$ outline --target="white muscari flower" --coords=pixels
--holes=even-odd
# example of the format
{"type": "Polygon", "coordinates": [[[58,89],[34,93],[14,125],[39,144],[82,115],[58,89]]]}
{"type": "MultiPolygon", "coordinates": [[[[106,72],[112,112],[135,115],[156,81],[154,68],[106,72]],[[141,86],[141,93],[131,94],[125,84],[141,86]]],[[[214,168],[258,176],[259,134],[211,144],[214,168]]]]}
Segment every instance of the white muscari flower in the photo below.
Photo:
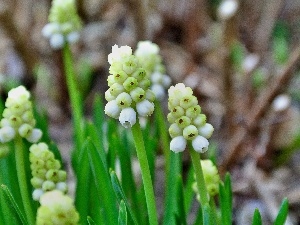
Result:
{"type": "Polygon", "coordinates": [[[151,87],[151,89],[155,95],[155,97],[159,100],[163,100],[163,99],[165,96],[165,88],[160,84],[153,84],[151,87]]]}
{"type": "Polygon", "coordinates": [[[62,191],[64,193],[66,193],[68,191],[68,187],[66,183],[67,182],[60,182],[56,183],[56,188],[54,189],[62,191]]]}
{"type": "Polygon", "coordinates": [[[57,34],[54,34],[51,36],[49,42],[50,40],[50,45],[53,49],[58,50],[56,49],[61,49],[64,45],[65,44],[65,40],[63,35],[59,33],[55,33],[57,34]]]}
{"type": "Polygon", "coordinates": [[[168,88],[171,84],[172,81],[171,80],[170,76],[164,74],[162,78],[162,82],[161,80],[163,86],[166,88],[168,88]]]}
{"type": "Polygon", "coordinates": [[[146,99],[142,101],[137,103],[136,106],[137,111],[139,115],[140,116],[144,117],[148,116],[152,114],[154,110],[154,103],[151,102],[146,99]]]}
{"type": "Polygon", "coordinates": [[[163,79],[163,74],[159,72],[155,72],[151,74],[151,78],[150,78],[153,83],[161,83],[163,79]]]}
{"type": "Polygon", "coordinates": [[[49,23],[45,25],[42,30],[42,35],[47,38],[49,38],[55,33],[59,33],[60,31],[60,25],[57,23],[49,23]]]}
{"type": "Polygon", "coordinates": [[[207,151],[208,149],[209,143],[207,139],[199,135],[193,140],[192,141],[192,145],[195,151],[200,152],[198,153],[203,153],[207,151]]]}
{"type": "Polygon", "coordinates": [[[42,136],[42,131],[40,129],[34,128],[26,138],[29,142],[34,143],[38,142],[42,136]]]}
{"type": "Polygon", "coordinates": [[[114,62],[119,62],[126,57],[132,55],[132,49],[128,46],[124,46],[118,47],[118,45],[114,45],[113,47],[112,45],[112,54],[111,52],[108,56],[108,60],[109,64],[112,64],[114,62]]]}
{"type": "Polygon", "coordinates": [[[136,112],[133,108],[129,107],[129,108],[122,109],[121,114],[120,112],[119,120],[122,126],[124,126],[126,128],[132,127],[136,122],[136,112]]]}
{"type": "Polygon", "coordinates": [[[285,94],[280,94],[282,95],[279,95],[273,100],[272,105],[273,110],[279,112],[286,110],[291,104],[291,97],[289,95],[285,94]]]}
{"type": "Polygon", "coordinates": [[[185,138],[182,136],[179,136],[175,137],[171,140],[170,145],[170,149],[174,152],[176,153],[184,151],[186,147],[187,142],[185,138]]]}
{"type": "Polygon", "coordinates": [[[116,101],[119,107],[121,108],[125,108],[130,107],[131,103],[132,103],[132,99],[130,95],[131,94],[129,94],[125,92],[122,93],[117,96],[116,101]]]}
{"type": "Polygon", "coordinates": [[[169,133],[171,137],[172,138],[182,135],[183,130],[175,123],[173,123],[169,128],[169,133]]]}
{"type": "Polygon", "coordinates": [[[80,33],[78,31],[74,31],[70,33],[69,33],[66,38],[67,42],[73,44],[71,43],[75,43],[79,41],[80,37],[80,33]]]}
{"type": "Polygon", "coordinates": [[[194,125],[190,125],[186,127],[183,130],[183,137],[187,140],[193,140],[198,134],[198,130],[194,125]]]}
{"type": "Polygon", "coordinates": [[[39,201],[41,196],[45,193],[42,189],[35,189],[32,194],[32,196],[33,200],[38,201],[39,201]]]}
{"type": "Polygon", "coordinates": [[[204,126],[200,127],[199,128],[198,130],[200,135],[206,138],[210,138],[212,136],[214,129],[212,125],[208,123],[207,122],[204,126]]]}
{"type": "Polygon", "coordinates": [[[105,106],[105,110],[104,110],[107,115],[113,118],[118,119],[121,111],[121,109],[118,105],[116,100],[112,100],[108,102],[107,103],[105,106]]]}
{"type": "Polygon", "coordinates": [[[223,0],[223,1],[220,5],[218,9],[218,17],[222,20],[227,20],[231,18],[231,17],[235,15],[238,8],[238,4],[237,0],[223,0]]]}
{"type": "Polygon", "coordinates": [[[1,128],[0,131],[0,142],[5,143],[10,141],[14,138],[16,133],[14,129],[12,127],[8,126],[5,126],[1,128]]]}

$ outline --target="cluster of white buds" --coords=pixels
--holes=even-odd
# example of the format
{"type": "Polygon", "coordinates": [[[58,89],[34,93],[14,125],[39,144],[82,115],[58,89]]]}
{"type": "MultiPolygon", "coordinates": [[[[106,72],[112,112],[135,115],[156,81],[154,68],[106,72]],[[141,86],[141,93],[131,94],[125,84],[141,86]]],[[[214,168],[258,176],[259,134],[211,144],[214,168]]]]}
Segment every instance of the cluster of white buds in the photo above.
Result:
{"type": "Polygon", "coordinates": [[[3,117],[0,123],[1,128],[0,129],[0,142],[5,143],[10,141],[16,137],[16,135],[20,135],[21,137],[25,138],[32,143],[36,143],[40,139],[42,135],[42,131],[40,129],[34,128],[36,123],[33,113],[32,104],[30,100],[30,93],[26,90],[24,86],[19,86],[19,87],[12,89],[8,92],[8,97],[5,103],[6,107],[3,112],[3,117]]]}
{"type": "Polygon", "coordinates": [[[155,96],[153,92],[149,89],[150,85],[150,80],[146,76],[146,71],[141,66],[136,56],[132,55],[132,49],[128,46],[122,46],[119,48],[116,44],[112,48],[112,52],[108,56],[108,61],[110,64],[109,70],[110,74],[107,79],[109,88],[105,93],[105,97],[108,102],[105,107],[105,113],[112,118],[119,119],[120,123],[126,128],[131,127],[136,123],[137,116],[144,117],[150,116],[154,110],[154,104],[155,96]]]}
{"type": "MultiPolygon", "coordinates": [[[[207,159],[205,160],[201,160],[201,165],[202,167],[205,184],[208,194],[208,195],[212,197],[218,194],[219,192],[220,177],[216,166],[215,166],[211,160],[207,159]]],[[[194,182],[192,186],[193,189],[197,196],[198,201],[200,201],[200,199],[199,192],[197,186],[197,182],[194,182]]]]}
{"type": "Polygon", "coordinates": [[[212,125],[206,122],[206,116],[203,114],[201,114],[201,108],[198,104],[197,98],[193,95],[193,91],[190,87],[186,87],[183,83],[179,83],[174,86],[171,86],[168,91],[169,95],[168,106],[170,112],[167,117],[169,122],[171,123],[169,130],[170,135],[172,139],[170,145],[170,149],[175,152],[181,152],[185,150],[186,146],[188,140],[192,141],[192,145],[195,151],[203,153],[203,152],[207,151],[209,143],[207,139],[211,137],[214,129],[212,125]]]}
{"type": "Polygon", "coordinates": [[[79,39],[79,32],[82,26],[81,21],[76,11],[76,2],[73,0],[53,0],[52,5],[49,16],[49,23],[45,25],[42,31],[43,36],[49,39],[50,45],[53,49],[61,49],[65,43],[76,43],[79,39]]]}
{"type": "Polygon", "coordinates": [[[156,99],[161,100],[165,97],[166,89],[170,88],[171,82],[171,78],[167,75],[165,73],[165,68],[162,62],[162,58],[159,54],[159,45],[155,44],[150,41],[140,41],[137,46],[137,48],[134,54],[135,54],[143,68],[145,69],[147,74],[150,78],[151,82],[151,89],[154,93],[156,97],[156,99]]]}
{"type": "Polygon", "coordinates": [[[31,171],[33,178],[31,179],[31,183],[35,189],[32,195],[34,200],[38,201],[42,195],[46,192],[54,190],[60,190],[63,194],[67,192],[66,176],[66,172],[60,169],[61,165],[59,161],[55,159],[54,154],[50,151],[45,143],[38,143],[40,144],[35,144],[30,147],[30,155],[31,171]]]}
{"type": "Polygon", "coordinates": [[[77,225],[79,222],[79,214],[74,206],[73,199],[59,191],[55,190],[46,193],[41,197],[40,202],[41,206],[38,208],[36,220],[36,225],[77,225]]]}

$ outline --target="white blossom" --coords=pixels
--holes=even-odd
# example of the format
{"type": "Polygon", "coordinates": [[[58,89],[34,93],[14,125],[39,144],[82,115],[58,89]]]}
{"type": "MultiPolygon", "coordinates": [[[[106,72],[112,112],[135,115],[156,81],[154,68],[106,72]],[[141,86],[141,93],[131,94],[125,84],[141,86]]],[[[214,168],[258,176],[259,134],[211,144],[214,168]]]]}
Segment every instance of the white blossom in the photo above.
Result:
{"type": "Polygon", "coordinates": [[[159,53],[159,49],[158,45],[153,43],[150,41],[140,41],[137,45],[137,50],[135,51],[135,55],[138,56],[146,56],[154,54],[158,54],[159,53]]]}
{"type": "Polygon", "coordinates": [[[74,31],[70,33],[69,33],[66,38],[69,44],[70,43],[75,43],[79,40],[80,36],[79,32],[78,31],[74,31]]]}
{"type": "Polygon", "coordinates": [[[121,109],[118,105],[116,100],[114,100],[107,102],[107,104],[105,106],[105,114],[106,114],[111,117],[117,119],[119,117],[121,110],[121,109]]]}
{"type": "Polygon", "coordinates": [[[161,100],[165,97],[165,91],[164,87],[160,84],[153,84],[151,87],[151,89],[155,95],[156,99],[161,100]]]}
{"type": "Polygon", "coordinates": [[[119,49],[118,45],[114,45],[113,47],[112,45],[112,51],[108,56],[108,61],[111,65],[114,62],[118,62],[120,61],[127,56],[128,56],[132,55],[132,51],[131,47],[127,46],[121,46],[119,49]]]}
{"type": "Polygon", "coordinates": [[[45,192],[41,189],[35,189],[32,194],[32,196],[33,200],[38,201],[40,200],[40,198],[44,193],[45,192]]]}
{"type": "Polygon", "coordinates": [[[235,15],[238,8],[238,4],[237,0],[224,0],[220,5],[218,9],[218,15],[221,20],[227,20],[231,18],[231,17],[235,15]]]}
{"type": "Polygon", "coordinates": [[[34,143],[38,142],[42,136],[42,131],[40,129],[34,128],[31,132],[26,138],[29,142],[34,143]]]}
{"type": "Polygon", "coordinates": [[[200,135],[206,138],[210,138],[211,137],[214,130],[213,126],[211,124],[207,123],[205,125],[200,127],[198,130],[200,135]]]}
{"type": "Polygon", "coordinates": [[[15,137],[15,133],[16,134],[14,129],[10,126],[4,126],[6,127],[2,127],[0,130],[0,142],[5,143],[10,141],[15,137]]]}
{"type": "Polygon", "coordinates": [[[53,34],[61,32],[60,31],[60,25],[57,23],[49,23],[45,25],[42,30],[42,35],[47,38],[50,38],[53,34]]]}
{"type": "Polygon", "coordinates": [[[52,48],[58,50],[56,49],[61,49],[64,45],[65,42],[64,37],[62,34],[58,33],[57,33],[55,34],[54,34],[51,36],[49,42],[50,40],[50,45],[52,48]]]}
{"type": "Polygon", "coordinates": [[[187,142],[185,138],[182,136],[178,136],[174,138],[173,138],[170,143],[170,149],[174,152],[176,153],[184,151],[186,147],[187,142]]]}
{"type": "Polygon", "coordinates": [[[204,137],[199,135],[193,140],[192,141],[192,145],[195,151],[200,152],[198,153],[203,153],[207,151],[208,149],[209,144],[208,140],[204,137]]]}
{"type": "Polygon", "coordinates": [[[273,110],[278,112],[286,110],[291,104],[291,97],[285,94],[281,94],[276,97],[272,103],[272,106],[273,110]]]}
{"type": "Polygon", "coordinates": [[[119,120],[122,126],[124,126],[126,128],[132,127],[136,122],[136,113],[134,109],[130,107],[127,108],[123,109],[122,110],[120,114],[119,119],[119,120]]]}
{"type": "Polygon", "coordinates": [[[136,106],[137,111],[139,115],[140,116],[145,117],[152,114],[154,110],[154,104],[146,99],[145,99],[142,101],[137,103],[136,106]]]}

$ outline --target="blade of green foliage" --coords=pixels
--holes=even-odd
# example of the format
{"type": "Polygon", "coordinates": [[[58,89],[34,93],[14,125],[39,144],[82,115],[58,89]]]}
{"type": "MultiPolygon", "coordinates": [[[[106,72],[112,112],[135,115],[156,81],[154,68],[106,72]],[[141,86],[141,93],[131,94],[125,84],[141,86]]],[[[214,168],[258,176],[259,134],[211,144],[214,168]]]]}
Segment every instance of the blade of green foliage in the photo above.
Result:
{"type": "Polygon", "coordinates": [[[80,66],[77,68],[79,69],[78,74],[76,78],[76,82],[81,85],[78,85],[78,88],[82,97],[82,99],[86,99],[85,98],[90,92],[93,82],[94,74],[92,66],[84,59],[79,62],[80,66]]]}
{"type": "Polygon", "coordinates": [[[134,210],[135,215],[139,223],[140,225],[143,221],[141,216],[143,207],[138,203],[137,189],[133,174],[132,167],[128,165],[132,165],[131,154],[131,149],[128,148],[129,144],[128,136],[126,131],[124,131],[121,136],[123,137],[119,139],[118,145],[119,145],[118,149],[118,153],[120,160],[121,173],[122,181],[122,187],[126,196],[131,203],[134,210]]]}
{"type": "Polygon", "coordinates": [[[204,205],[203,208],[203,225],[216,225],[213,222],[212,216],[210,215],[212,215],[210,206],[207,204],[208,205],[204,205]]]}
{"type": "Polygon", "coordinates": [[[186,218],[185,206],[183,188],[183,184],[182,177],[180,176],[178,176],[177,181],[177,196],[178,202],[177,200],[178,210],[178,215],[180,219],[180,224],[183,225],[187,225],[186,218]]]}
{"type": "Polygon", "coordinates": [[[131,219],[134,224],[138,224],[133,212],[132,211],[124,193],[122,188],[120,184],[117,176],[115,172],[113,171],[110,172],[112,185],[116,196],[119,202],[121,202],[123,200],[129,212],[130,216],[131,219]]]}
{"type": "MultiPolygon", "coordinates": [[[[2,184],[1,187],[4,192],[6,197],[8,198],[9,202],[12,206],[16,213],[19,219],[23,225],[28,225],[27,221],[26,221],[25,217],[17,203],[14,198],[7,186],[2,184]]],[[[2,206],[2,210],[3,208],[4,207],[10,207],[8,206],[2,206]]],[[[6,214],[5,216],[7,216],[6,214]]]]}
{"type": "Polygon", "coordinates": [[[103,145],[104,136],[103,127],[106,122],[105,123],[105,118],[104,107],[102,99],[100,95],[98,94],[96,94],[94,99],[93,108],[93,121],[95,125],[96,131],[97,129],[98,136],[101,141],[102,145],[103,145]]]}
{"type": "Polygon", "coordinates": [[[105,220],[107,224],[117,224],[118,212],[116,206],[116,200],[110,180],[110,177],[105,166],[104,165],[101,159],[100,152],[96,148],[92,141],[88,137],[88,150],[89,164],[92,172],[93,180],[95,184],[96,188],[96,199],[101,202],[101,206],[100,210],[103,211],[104,222],[105,220]]]}
{"type": "Polygon", "coordinates": [[[280,209],[276,218],[274,222],[274,225],[284,225],[285,222],[288,214],[288,200],[285,198],[282,203],[280,209]]]}
{"type": "Polygon", "coordinates": [[[175,217],[171,215],[173,215],[177,214],[178,210],[177,199],[177,193],[178,185],[176,185],[178,177],[181,174],[182,170],[181,159],[181,155],[182,154],[178,153],[171,152],[170,157],[169,174],[167,174],[166,187],[166,196],[164,205],[165,205],[164,213],[163,224],[167,225],[168,224],[173,224],[176,222],[174,221],[175,217]]]}
{"type": "Polygon", "coordinates": [[[127,213],[126,206],[123,200],[120,201],[119,210],[118,225],[127,225],[127,213]]]}
{"type": "Polygon", "coordinates": [[[194,225],[203,225],[203,222],[202,209],[200,206],[196,215],[196,219],[195,220],[194,225]]]}
{"type": "Polygon", "coordinates": [[[232,223],[232,197],[231,182],[230,175],[227,173],[225,177],[225,179],[224,184],[220,184],[219,187],[221,213],[221,217],[222,225],[231,225],[232,223]]]}
{"type": "Polygon", "coordinates": [[[90,185],[90,181],[91,176],[89,168],[88,152],[90,151],[89,146],[90,141],[88,138],[84,143],[82,148],[78,151],[78,166],[76,170],[77,172],[76,174],[77,182],[75,200],[75,204],[78,211],[80,215],[80,223],[83,224],[87,224],[86,218],[87,218],[89,210],[88,209],[89,205],[89,201],[90,185]]]}
{"type": "Polygon", "coordinates": [[[115,119],[113,119],[109,118],[108,121],[107,126],[108,124],[107,133],[108,144],[107,163],[109,168],[115,168],[115,164],[116,160],[117,152],[118,145],[116,144],[120,141],[119,139],[117,127],[119,126],[115,119]]]}
{"type": "Polygon", "coordinates": [[[258,209],[256,208],[254,212],[253,217],[252,225],[262,225],[262,221],[260,213],[258,209]]]}
{"type": "Polygon", "coordinates": [[[195,193],[193,190],[192,185],[195,181],[194,175],[194,171],[193,166],[190,166],[188,173],[186,182],[184,191],[185,209],[186,212],[190,212],[191,207],[194,199],[195,193]]]}
{"type": "Polygon", "coordinates": [[[88,216],[87,219],[88,224],[91,225],[96,225],[96,224],[90,216],[88,216]]]}

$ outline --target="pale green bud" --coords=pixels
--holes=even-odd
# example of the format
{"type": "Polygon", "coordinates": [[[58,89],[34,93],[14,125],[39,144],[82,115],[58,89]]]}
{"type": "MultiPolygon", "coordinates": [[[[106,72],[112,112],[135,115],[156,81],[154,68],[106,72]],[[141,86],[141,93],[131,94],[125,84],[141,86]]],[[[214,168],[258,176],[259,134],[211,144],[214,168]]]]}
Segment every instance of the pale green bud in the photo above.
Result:
{"type": "Polygon", "coordinates": [[[18,131],[21,137],[26,137],[31,134],[33,127],[28,124],[23,124],[19,127],[18,131]]]}
{"type": "Polygon", "coordinates": [[[142,68],[138,68],[134,73],[133,71],[132,77],[133,77],[135,78],[139,81],[143,80],[146,76],[146,71],[142,68]]]}
{"type": "Polygon", "coordinates": [[[175,106],[171,111],[172,115],[176,118],[178,118],[184,115],[185,114],[185,110],[181,107],[179,106],[175,106]]]}
{"type": "Polygon", "coordinates": [[[122,85],[118,83],[114,83],[109,89],[111,94],[114,96],[117,96],[123,92],[124,92],[124,88],[123,85],[122,85]]]}
{"type": "Polygon", "coordinates": [[[134,89],[138,86],[138,82],[136,78],[132,77],[128,77],[124,82],[123,85],[126,91],[132,91],[134,89]]]}
{"type": "Polygon", "coordinates": [[[50,191],[54,189],[55,189],[55,183],[52,181],[48,180],[44,182],[42,186],[42,190],[45,191],[50,191]]]}
{"type": "Polygon", "coordinates": [[[126,72],[122,71],[119,71],[119,72],[113,75],[114,79],[114,81],[120,84],[124,84],[122,83],[128,78],[128,74],[127,76],[126,72]]]}
{"type": "Polygon", "coordinates": [[[144,79],[138,82],[140,83],[137,85],[145,90],[149,89],[151,84],[150,80],[148,79],[144,79]]]}
{"type": "Polygon", "coordinates": [[[168,122],[170,123],[174,123],[175,122],[177,118],[173,116],[173,114],[172,113],[168,113],[167,118],[168,122]]]}
{"type": "Polygon", "coordinates": [[[120,94],[119,94],[117,98],[116,97],[116,101],[118,105],[121,109],[126,108],[130,106],[132,102],[131,96],[128,93],[124,92],[120,94]]]}
{"type": "Polygon", "coordinates": [[[203,114],[199,114],[194,120],[193,118],[193,123],[196,127],[200,127],[204,125],[205,125],[206,121],[206,116],[203,114]]]}
{"type": "Polygon", "coordinates": [[[133,101],[138,102],[139,102],[145,99],[145,93],[144,89],[143,89],[139,87],[136,88],[131,91],[130,90],[130,95],[133,101]]]}
{"type": "Polygon", "coordinates": [[[31,183],[34,188],[41,188],[43,184],[44,181],[45,180],[37,177],[33,177],[31,180],[31,183]]]}
{"type": "Polygon", "coordinates": [[[190,107],[194,106],[198,104],[198,101],[196,97],[194,96],[183,96],[185,97],[181,99],[180,102],[180,106],[185,109],[189,108],[190,107]]]}
{"type": "Polygon", "coordinates": [[[112,95],[109,89],[105,92],[105,98],[108,102],[114,100],[115,100],[116,97],[112,95]]]}
{"type": "Polygon", "coordinates": [[[127,74],[131,74],[136,70],[138,63],[138,62],[135,56],[133,55],[129,55],[131,56],[126,57],[124,61],[123,62],[123,69],[127,74]]]}
{"type": "Polygon", "coordinates": [[[175,121],[180,128],[183,129],[191,124],[191,121],[189,117],[185,116],[182,116],[175,121]]]}
{"type": "Polygon", "coordinates": [[[187,116],[192,119],[196,118],[201,112],[201,107],[198,105],[190,107],[187,109],[186,110],[186,116],[187,116]]]}
{"type": "Polygon", "coordinates": [[[173,122],[169,128],[169,133],[172,139],[173,138],[178,136],[182,136],[182,134],[183,130],[175,123],[174,124],[173,122]]]}
{"type": "Polygon", "coordinates": [[[146,89],[146,99],[150,101],[150,102],[154,102],[156,97],[155,96],[155,95],[152,90],[148,89],[147,91],[146,89]]]}
{"type": "Polygon", "coordinates": [[[116,83],[114,75],[109,75],[107,78],[108,86],[110,87],[115,83],[116,83]]]}
{"type": "Polygon", "coordinates": [[[194,125],[190,125],[186,127],[183,130],[183,137],[188,140],[193,140],[198,134],[198,130],[194,125]]]}

